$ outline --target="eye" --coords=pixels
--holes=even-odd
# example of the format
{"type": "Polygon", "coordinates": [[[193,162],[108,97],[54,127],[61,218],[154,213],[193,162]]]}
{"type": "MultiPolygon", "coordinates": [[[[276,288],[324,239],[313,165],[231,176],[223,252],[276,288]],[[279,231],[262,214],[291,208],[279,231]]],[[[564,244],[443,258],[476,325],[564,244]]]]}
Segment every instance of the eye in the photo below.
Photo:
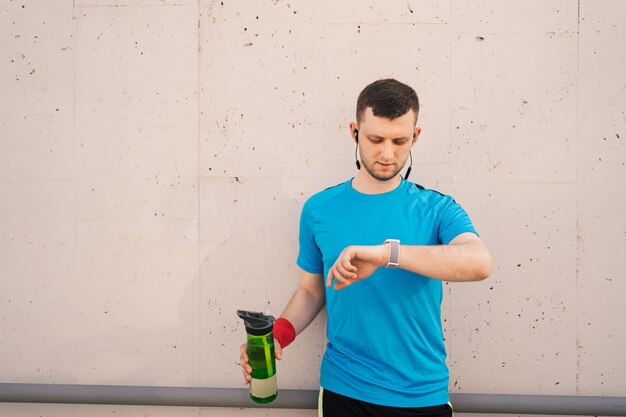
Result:
{"type": "Polygon", "coordinates": [[[405,139],[395,139],[394,142],[396,145],[402,145],[408,142],[408,139],[404,138],[405,139]]]}

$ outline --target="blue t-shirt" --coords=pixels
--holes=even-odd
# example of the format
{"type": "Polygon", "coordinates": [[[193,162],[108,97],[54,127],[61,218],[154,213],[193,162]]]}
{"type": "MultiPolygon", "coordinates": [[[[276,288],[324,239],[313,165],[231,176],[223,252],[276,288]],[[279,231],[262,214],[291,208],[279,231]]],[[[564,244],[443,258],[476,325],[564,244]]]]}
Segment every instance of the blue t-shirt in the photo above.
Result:
{"type": "MultiPolygon", "coordinates": [[[[368,278],[339,291],[326,287],[327,327],[328,342],[321,369],[321,386],[331,391],[366,402],[395,407],[423,407],[448,403],[448,373],[441,321],[442,282],[401,269],[380,268],[368,278]]],[[[298,265],[307,272],[323,275],[324,283],[329,270],[342,250],[349,245],[379,245],[389,238],[399,239],[402,245],[431,245],[446,244],[463,232],[476,232],[467,214],[453,198],[403,180],[395,190],[380,194],[364,194],[354,190],[350,180],[311,196],[304,205],[300,221],[298,265]]]]}

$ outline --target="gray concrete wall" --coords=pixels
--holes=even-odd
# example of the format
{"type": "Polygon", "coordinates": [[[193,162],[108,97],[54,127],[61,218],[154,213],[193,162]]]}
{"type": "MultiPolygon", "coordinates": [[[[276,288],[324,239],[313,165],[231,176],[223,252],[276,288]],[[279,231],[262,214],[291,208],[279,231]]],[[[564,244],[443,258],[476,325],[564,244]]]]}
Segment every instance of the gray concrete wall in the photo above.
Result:
{"type": "MultiPolygon", "coordinates": [[[[413,181],[452,195],[467,209],[496,260],[493,277],[479,284],[445,284],[444,318],[453,392],[623,396],[626,392],[626,282],[621,275],[626,266],[626,166],[625,2],[590,0],[349,2],[259,1],[58,0],[1,2],[0,11],[0,368],[3,382],[241,387],[238,348],[245,336],[234,310],[244,307],[279,314],[297,284],[297,231],[300,208],[310,194],[354,176],[353,148],[348,131],[358,93],[369,81],[392,76],[413,86],[420,96],[422,134],[414,150],[413,181]]],[[[0,404],[0,415],[291,415],[315,415],[313,411],[278,411],[0,404]]],[[[324,342],[324,317],[320,317],[286,352],[279,369],[279,385],[285,388],[316,388],[324,342]]]]}

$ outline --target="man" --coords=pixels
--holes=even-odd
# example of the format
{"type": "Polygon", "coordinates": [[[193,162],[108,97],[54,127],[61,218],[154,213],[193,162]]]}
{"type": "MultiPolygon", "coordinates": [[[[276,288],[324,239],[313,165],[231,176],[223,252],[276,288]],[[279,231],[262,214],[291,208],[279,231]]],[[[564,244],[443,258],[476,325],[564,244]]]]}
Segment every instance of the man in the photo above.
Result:
{"type": "MultiPolygon", "coordinates": [[[[327,308],[327,346],[321,367],[320,414],[325,417],[402,416],[452,416],[448,392],[448,373],[441,321],[442,281],[472,281],[486,279],[492,271],[491,255],[479,238],[466,212],[450,197],[409,182],[400,175],[421,132],[417,124],[419,108],[417,95],[411,87],[392,79],[371,83],[359,95],[355,122],[350,123],[350,130],[360,155],[358,176],[314,195],[304,205],[300,222],[300,250],[297,263],[303,270],[299,287],[275,325],[276,359],[282,359],[282,349],[307,327],[323,307],[327,308]]],[[[246,384],[250,381],[250,369],[244,344],[241,349],[241,361],[246,384]]]]}

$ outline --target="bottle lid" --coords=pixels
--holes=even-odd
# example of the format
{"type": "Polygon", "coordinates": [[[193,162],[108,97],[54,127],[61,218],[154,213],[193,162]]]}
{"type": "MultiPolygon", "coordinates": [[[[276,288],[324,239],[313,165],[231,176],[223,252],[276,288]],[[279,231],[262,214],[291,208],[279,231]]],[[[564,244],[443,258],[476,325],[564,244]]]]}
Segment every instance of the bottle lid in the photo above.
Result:
{"type": "Polygon", "coordinates": [[[240,318],[244,320],[245,327],[247,333],[254,335],[259,336],[265,335],[272,331],[275,320],[275,316],[268,316],[263,314],[259,312],[254,312],[242,310],[237,310],[237,314],[240,318]]]}

